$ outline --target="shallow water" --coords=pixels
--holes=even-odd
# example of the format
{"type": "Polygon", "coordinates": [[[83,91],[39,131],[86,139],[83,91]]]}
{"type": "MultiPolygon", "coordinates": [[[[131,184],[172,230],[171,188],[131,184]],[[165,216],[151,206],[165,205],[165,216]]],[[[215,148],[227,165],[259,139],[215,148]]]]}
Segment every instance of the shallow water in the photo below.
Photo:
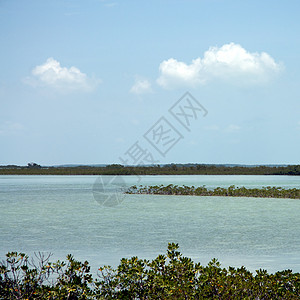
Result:
{"type": "MultiPolygon", "coordinates": [[[[117,265],[121,257],[130,257],[136,255],[142,258],[152,258],[166,251],[167,242],[178,242],[182,253],[204,264],[214,257],[218,258],[223,266],[245,266],[252,271],[261,267],[271,272],[289,268],[300,273],[300,200],[290,199],[274,199],[180,196],[126,195],[121,204],[113,207],[103,207],[94,199],[92,189],[97,176],[0,176],[0,255],[1,259],[9,251],[21,251],[31,254],[35,251],[53,252],[52,260],[63,259],[70,252],[79,260],[88,260],[94,269],[103,264],[117,265]]],[[[123,177],[126,185],[140,184],[151,185],[155,184],[202,185],[213,188],[218,186],[227,187],[231,185],[251,187],[278,186],[289,188],[300,187],[300,177],[280,176],[193,176],[143,176],[140,183],[136,176],[123,177]]]]}

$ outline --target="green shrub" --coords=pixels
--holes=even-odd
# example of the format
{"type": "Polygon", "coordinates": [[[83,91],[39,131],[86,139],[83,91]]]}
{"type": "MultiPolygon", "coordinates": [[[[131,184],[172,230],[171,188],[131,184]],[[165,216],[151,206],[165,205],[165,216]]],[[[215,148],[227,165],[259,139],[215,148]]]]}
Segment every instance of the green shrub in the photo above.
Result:
{"type": "Polygon", "coordinates": [[[220,264],[216,259],[212,259],[207,266],[203,266],[199,263],[195,263],[189,258],[182,255],[178,250],[178,244],[169,243],[166,255],[160,255],[151,261],[133,257],[129,259],[123,258],[116,270],[109,266],[99,267],[97,279],[93,279],[88,262],[82,263],[74,259],[72,255],[67,255],[67,262],[50,263],[49,257],[39,253],[34,260],[29,261],[29,257],[22,253],[11,252],[6,255],[6,260],[0,263],[0,299],[67,299],[71,300],[80,299],[266,299],[300,299],[300,274],[287,270],[268,275],[267,270],[258,270],[253,274],[244,267],[238,268],[222,268],[220,264]]]}

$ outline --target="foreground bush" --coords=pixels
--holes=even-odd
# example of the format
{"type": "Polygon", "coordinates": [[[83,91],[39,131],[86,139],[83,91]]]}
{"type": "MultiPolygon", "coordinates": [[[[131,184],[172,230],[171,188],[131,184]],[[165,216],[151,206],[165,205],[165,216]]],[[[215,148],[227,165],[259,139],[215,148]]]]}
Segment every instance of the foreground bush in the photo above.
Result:
{"type": "Polygon", "coordinates": [[[7,254],[6,260],[0,263],[0,299],[144,299],[300,299],[300,274],[287,270],[273,274],[269,274],[264,270],[257,270],[255,275],[244,268],[221,268],[220,263],[215,259],[211,260],[206,267],[199,263],[195,263],[189,258],[183,256],[178,250],[178,244],[169,244],[166,255],[160,255],[155,259],[151,261],[139,259],[135,257],[128,259],[123,258],[116,269],[106,266],[99,268],[97,279],[93,279],[88,262],[81,263],[75,260],[71,255],[67,255],[67,262],[59,262],[53,263],[49,262],[49,256],[38,254],[34,260],[30,260],[25,254],[13,252],[7,254]]]}

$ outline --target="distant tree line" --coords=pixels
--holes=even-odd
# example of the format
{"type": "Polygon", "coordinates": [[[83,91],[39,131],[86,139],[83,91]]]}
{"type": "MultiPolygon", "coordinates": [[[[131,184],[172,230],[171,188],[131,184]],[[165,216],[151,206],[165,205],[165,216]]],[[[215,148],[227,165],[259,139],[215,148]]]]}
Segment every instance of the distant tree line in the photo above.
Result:
{"type": "Polygon", "coordinates": [[[115,164],[99,167],[87,166],[65,167],[43,167],[34,163],[30,163],[34,165],[22,166],[9,165],[7,166],[0,166],[0,175],[300,175],[300,165],[278,166],[235,166],[215,165],[197,164],[193,165],[175,164],[164,165],[142,166],[126,166],[115,164]]]}

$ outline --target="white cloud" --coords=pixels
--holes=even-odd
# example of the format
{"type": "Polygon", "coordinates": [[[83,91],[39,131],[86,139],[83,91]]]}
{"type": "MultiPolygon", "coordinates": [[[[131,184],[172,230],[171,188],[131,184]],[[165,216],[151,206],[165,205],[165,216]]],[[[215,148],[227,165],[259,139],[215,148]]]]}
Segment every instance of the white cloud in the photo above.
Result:
{"type": "Polygon", "coordinates": [[[83,73],[77,68],[73,66],[69,68],[62,67],[58,61],[52,58],[48,58],[44,64],[36,66],[32,71],[32,76],[25,79],[25,82],[33,86],[48,86],[64,92],[81,90],[84,91],[90,91],[96,88],[101,81],[98,79],[88,77],[85,73],[83,73]]]}
{"type": "Polygon", "coordinates": [[[159,67],[160,75],[156,83],[165,88],[171,88],[179,86],[185,86],[194,87],[215,80],[229,81],[235,83],[241,83],[254,84],[267,82],[271,77],[282,69],[282,66],[278,63],[268,54],[264,52],[260,53],[250,53],[238,44],[230,43],[220,47],[210,47],[204,54],[203,58],[198,57],[189,64],[171,58],[162,62],[159,67]]]}
{"type": "Polygon", "coordinates": [[[129,121],[134,125],[137,126],[140,124],[140,121],[137,119],[133,119],[129,121]]]}
{"type": "Polygon", "coordinates": [[[104,6],[109,7],[113,7],[117,5],[118,3],[113,1],[107,0],[100,0],[100,2],[104,3],[104,6]]]}
{"type": "Polygon", "coordinates": [[[219,126],[215,124],[213,125],[209,125],[204,127],[205,130],[214,131],[220,131],[229,133],[233,132],[237,132],[241,130],[241,127],[237,125],[233,124],[232,124],[225,126],[219,126]]]}
{"type": "Polygon", "coordinates": [[[120,137],[119,137],[115,139],[115,142],[118,143],[124,143],[125,142],[124,138],[120,137]]]}
{"type": "Polygon", "coordinates": [[[0,135],[3,136],[7,136],[16,134],[24,129],[24,126],[21,124],[17,122],[5,121],[0,124],[0,135]]]}
{"type": "Polygon", "coordinates": [[[151,83],[146,79],[136,79],[136,80],[133,86],[131,87],[130,92],[136,94],[141,94],[148,93],[152,91],[151,87],[151,83]]]}
{"type": "Polygon", "coordinates": [[[117,3],[115,2],[111,2],[113,3],[106,3],[105,6],[108,7],[113,7],[117,5],[117,3]]]}
{"type": "Polygon", "coordinates": [[[207,125],[209,126],[205,126],[204,129],[206,130],[215,131],[219,131],[220,129],[221,128],[217,125],[207,125]]]}
{"type": "Polygon", "coordinates": [[[240,130],[241,129],[240,126],[233,124],[231,124],[225,128],[225,131],[228,132],[236,132],[240,130]]]}

